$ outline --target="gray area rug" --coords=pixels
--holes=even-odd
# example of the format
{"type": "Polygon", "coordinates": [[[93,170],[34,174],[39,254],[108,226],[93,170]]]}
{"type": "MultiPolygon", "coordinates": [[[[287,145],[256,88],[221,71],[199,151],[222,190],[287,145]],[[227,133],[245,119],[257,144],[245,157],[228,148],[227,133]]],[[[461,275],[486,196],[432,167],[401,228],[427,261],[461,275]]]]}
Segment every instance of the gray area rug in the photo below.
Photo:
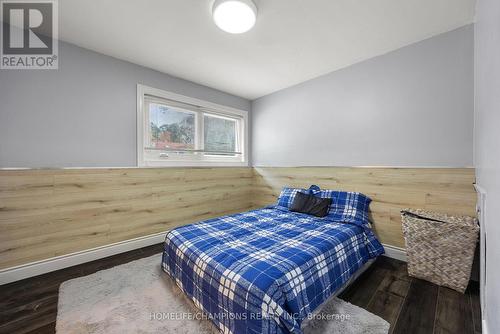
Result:
{"type": "MultiPolygon", "coordinates": [[[[56,331],[60,334],[67,333],[78,334],[82,333],[103,334],[142,333],[213,334],[218,332],[210,321],[205,319],[190,300],[184,295],[167,274],[163,273],[160,268],[161,254],[159,254],[65,282],[60,287],[56,331]]],[[[362,334],[388,334],[389,323],[363,309],[333,297],[311,320],[304,323],[303,330],[305,334],[362,334]]]]}

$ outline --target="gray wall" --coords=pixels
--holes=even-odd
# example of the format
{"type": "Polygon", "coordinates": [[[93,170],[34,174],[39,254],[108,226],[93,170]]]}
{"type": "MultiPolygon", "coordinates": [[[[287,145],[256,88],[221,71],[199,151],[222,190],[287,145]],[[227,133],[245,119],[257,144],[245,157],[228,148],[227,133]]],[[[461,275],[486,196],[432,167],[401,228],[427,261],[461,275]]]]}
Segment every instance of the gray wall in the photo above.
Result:
{"type": "Polygon", "coordinates": [[[80,167],[97,166],[101,167],[136,166],[136,85],[139,83],[185,95],[250,111],[251,106],[249,101],[133,64],[100,54],[65,43],[60,43],[59,58],[59,70],[0,70],[0,167],[61,167],[65,166],[80,167]]]}
{"type": "Polygon", "coordinates": [[[473,161],[473,24],[406,47],[261,98],[253,102],[252,113],[252,163],[257,166],[329,166],[387,165],[394,166],[471,166],[473,161]]]}
{"type": "Polygon", "coordinates": [[[475,159],[477,183],[486,191],[486,204],[483,213],[485,217],[487,254],[486,255],[486,318],[488,333],[500,333],[500,234],[500,220],[499,216],[500,200],[500,156],[499,152],[500,134],[500,2],[496,0],[481,0],[477,2],[476,14],[475,51],[476,78],[475,93],[476,102],[475,109],[475,159]]]}

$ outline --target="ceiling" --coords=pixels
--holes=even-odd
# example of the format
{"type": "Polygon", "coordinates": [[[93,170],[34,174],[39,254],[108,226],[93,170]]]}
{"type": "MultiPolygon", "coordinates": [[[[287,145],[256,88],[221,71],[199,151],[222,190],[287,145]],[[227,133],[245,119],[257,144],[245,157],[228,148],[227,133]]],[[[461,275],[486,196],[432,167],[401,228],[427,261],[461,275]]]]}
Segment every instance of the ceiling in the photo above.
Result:
{"type": "Polygon", "coordinates": [[[108,55],[144,66],[252,100],[290,86],[435,35],[473,22],[475,0],[255,0],[259,12],[256,25],[251,31],[240,35],[232,35],[219,30],[211,19],[211,0],[65,0],[59,2],[60,29],[59,34],[62,40],[108,55]]]}

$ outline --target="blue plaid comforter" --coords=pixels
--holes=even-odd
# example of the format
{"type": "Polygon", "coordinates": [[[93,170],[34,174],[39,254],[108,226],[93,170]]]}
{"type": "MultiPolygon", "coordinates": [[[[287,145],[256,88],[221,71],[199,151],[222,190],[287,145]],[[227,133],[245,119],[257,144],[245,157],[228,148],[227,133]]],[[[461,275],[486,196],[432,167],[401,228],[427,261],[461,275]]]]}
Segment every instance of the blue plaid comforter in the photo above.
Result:
{"type": "Polygon", "coordinates": [[[200,308],[222,333],[301,333],[300,326],[303,320],[338,289],[366,262],[385,251],[368,226],[335,221],[329,217],[321,218],[292,212],[278,205],[257,210],[217,218],[177,228],[169,232],[166,237],[162,265],[163,270],[169,274],[189,298],[200,308]]]}

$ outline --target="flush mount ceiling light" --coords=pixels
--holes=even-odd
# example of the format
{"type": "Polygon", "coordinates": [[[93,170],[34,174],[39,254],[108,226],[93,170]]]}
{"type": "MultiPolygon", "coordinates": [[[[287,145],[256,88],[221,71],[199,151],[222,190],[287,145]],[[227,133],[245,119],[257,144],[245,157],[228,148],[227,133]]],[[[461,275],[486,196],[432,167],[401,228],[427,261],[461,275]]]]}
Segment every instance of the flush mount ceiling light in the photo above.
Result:
{"type": "Polygon", "coordinates": [[[255,25],[257,13],[257,8],[252,0],[215,0],[212,10],[212,13],[214,21],[219,28],[226,32],[234,34],[238,34],[246,32],[252,28],[255,25]]]}

